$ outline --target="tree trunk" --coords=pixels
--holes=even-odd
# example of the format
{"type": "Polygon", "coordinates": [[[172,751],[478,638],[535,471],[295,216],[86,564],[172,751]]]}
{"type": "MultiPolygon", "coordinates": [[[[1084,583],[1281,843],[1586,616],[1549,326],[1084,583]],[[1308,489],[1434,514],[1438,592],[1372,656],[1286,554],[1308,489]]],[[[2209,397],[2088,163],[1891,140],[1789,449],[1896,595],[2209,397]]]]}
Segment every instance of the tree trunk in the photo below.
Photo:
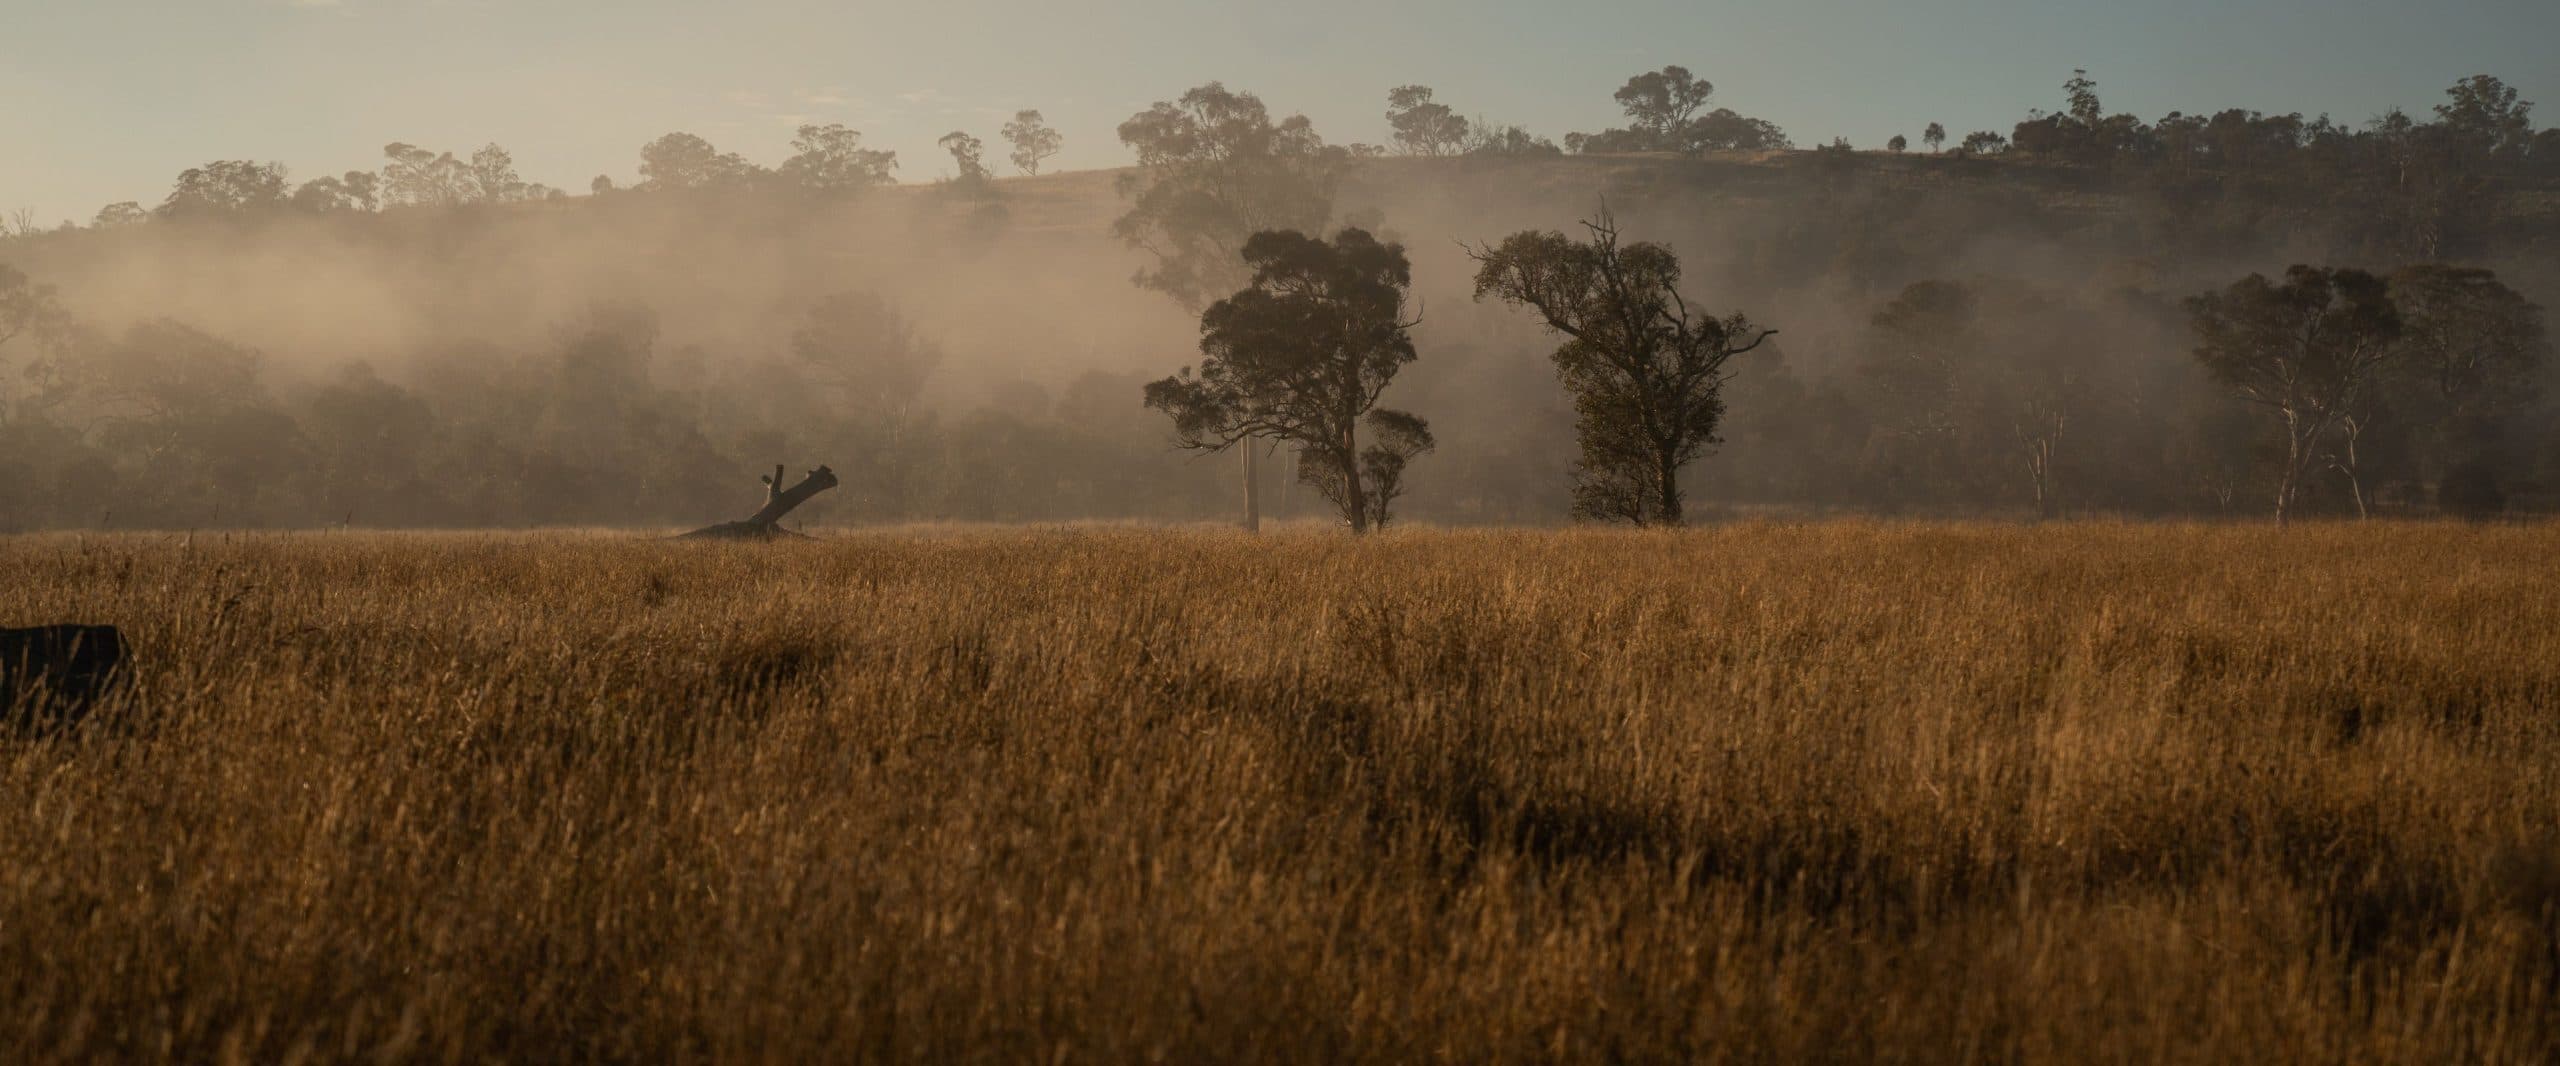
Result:
{"type": "Polygon", "coordinates": [[[1260,483],[1257,438],[1247,437],[1243,443],[1244,514],[1241,527],[1248,533],[1259,533],[1261,522],[1260,483]]]}
{"type": "Polygon", "coordinates": [[[2305,464],[2304,455],[2308,449],[2301,440],[2289,436],[2288,456],[2280,479],[2276,502],[2275,515],[2279,528],[2289,524],[2292,506],[2295,501],[2305,464]]]}
{"type": "Polygon", "coordinates": [[[2050,521],[2058,516],[2059,510],[2055,489],[2054,465],[2063,431],[2063,421],[2059,415],[2040,423],[2041,432],[2033,435],[2026,441],[2028,448],[2027,458],[2034,500],[2040,520],[2050,521]]]}
{"type": "Polygon", "coordinates": [[[1293,451],[1292,455],[1281,471],[1281,498],[1274,514],[1275,519],[1285,522],[1295,515],[1295,491],[1299,483],[1298,472],[1301,461],[1293,451]]]}
{"type": "Polygon", "coordinates": [[[2369,519],[2368,505],[2362,488],[2357,453],[2357,446],[2363,426],[2359,420],[2351,419],[2346,422],[2346,437],[2342,471],[2349,479],[2352,497],[2360,521],[2369,519]]]}
{"type": "Polygon", "coordinates": [[[2307,443],[2295,443],[2284,463],[2284,482],[2276,483],[2276,525],[2289,525],[2294,518],[2294,505],[2301,500],[2301,483],[2312,477],[2312,447],[2307,443]]]}
{"type": "Polygon", "coordinates": [[[1657,460],[1657,522],[1662,525],[1678,527],[1684,524],[1682,493],[1678,484],[1679,464],[1675,452],[1668,448],[1660,450],[1657,460]]]}
{"type": "Polygon", "coordinates": [[[1342,447],[1341,466],[1345,489],[1345,500],[1353,532],[1358,535],[1369,531],[1368,502],[1356,451],[1356,434],[1347,431],[1342,447]]]}
{"type": "Polygon", "coordinates": [[[2301,429],[2301,416],[2290,408],[2284,411],[2288,442],[2288,453],[2279,483],[2276,504],[2276,519],[2280,528],[2288,524],[2305,468],[2309,461],[2312,442],[2306,438],[2301,429]]]}

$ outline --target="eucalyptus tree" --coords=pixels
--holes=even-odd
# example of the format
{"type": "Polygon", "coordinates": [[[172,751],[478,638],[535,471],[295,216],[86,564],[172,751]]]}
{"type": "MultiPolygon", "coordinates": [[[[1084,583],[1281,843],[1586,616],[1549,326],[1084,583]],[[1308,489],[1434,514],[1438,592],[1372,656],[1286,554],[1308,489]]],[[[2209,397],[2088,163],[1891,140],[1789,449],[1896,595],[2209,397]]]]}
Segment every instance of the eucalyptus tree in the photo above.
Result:
{"type": "Polygon", "coordinates": [[[2423,263],[2395,272],[2389,280],[2390,299],[2401,323],[2400,352],[2389,394],[2395,414],[2407,421],[2419,439],[2419,478],[2441,484],[2449,473],[2467,463],[2488,464],[2513,416],[2537,400],[2536,381],[2549,361],[2550,343],[2541,308],[2486,269],[2423,263]]]}
{"type": "Polygon", "coordinates": [[[1681,265],[1672,250],[1654,243],[1622,244],[1615,220],[1605,211],[1584,225],[1591,238],[1580,242],[1554,231],[1523,231],[1473,255],[1478,265],[1474,296],[1530,309],[1565,342],[1551,355],[1560,380],[1573,399],[1581,454],[1574,468],[1574,513],[1580,518],[1678,526],[1684,518],[1679,472],[1717,441],[1729,361],[1764,344],[1777,331],[1756,328],[1744,314],[1719,317],[1693,305],[1679,291],[1681,265]]]}
{"type": "Polygon", "coordinates": [[[1203,312],[1200,364],[1145,387],[1145,404],[1170,415],[1181,447],[1216,452],[1262,440],[1287,441],[1298,448],[1303,478],[1335,505],[1356,534],[1384,524],[1407,462],[1432,446],[1427,423],[1416,415],[1377,407],[1380,396],[1399,371],[1417,357],[1405,308],[1412,273],[1403,247],[1348,228],[1330,241],[1291,231],[1259,232],[1245,243],[1241,256],[1252,272],[1249,285],[1203,312]],[[1363,424],[1370,428],[1371,442],[1360,439],[1363,424]]]}
{"type": "MultiPolygon", "coordinates": [[[[2194,354],[2205,369],[2242,399],[2271,413],[2283,426],[2286,449],[2273,505],[2279,525],[2293,518],[2305,477],[2325,455],[2339,458],[2352,483],[2356,480],[2354,442],[2361,435],[2372,390],[2400,352],[2401,323],[2384,280],[2361,270],[2296,266],[2278,283],[2255,273],[2221,290],[2196,296],[2185,302],[2198,344],[2194,354]]],[[[2355,485],[2359,511],[2364,505],[2360,482],[2355,485]]]]}
{"type": "Polygon", "coordinates": [[[1037,176],[1043,161],[1061,151],[1063,146],[1063,135],[1047,124],[1039,110],[1023,110],[1016,113],[1013,120],[1002,127],[1001,134],[1013,148],[1010,159],[1021,173],[1027,176],[1037,176]]]}

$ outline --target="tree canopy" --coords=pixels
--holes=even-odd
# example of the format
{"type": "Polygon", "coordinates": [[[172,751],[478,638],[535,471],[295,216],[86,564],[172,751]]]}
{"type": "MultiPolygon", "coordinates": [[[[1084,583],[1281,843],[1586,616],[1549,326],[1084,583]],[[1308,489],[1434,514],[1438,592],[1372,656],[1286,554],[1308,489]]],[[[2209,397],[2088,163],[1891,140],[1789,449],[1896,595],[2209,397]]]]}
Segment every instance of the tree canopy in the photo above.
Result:
{"type": "Polygon", "coordinates": [[[893,181],[891,173],[897,166],[896,152],[862,148],[862,134],[841,124],[800,125],[791,144],[795,152],[778,171],[786,179],[809,191],[829,193],[852,192],[893,181]]]}
{"type": "Polygon", "coordinates": [[[285,168],[280,164],[233,160],[215,162],[183,171],[159,212],[170,217],[243,213],[281,207],[288,202],[285,168]]]}
{"type": "MultiPolygon", "coordinates": [[[[707,140],[689,133],[677,132],[664,135],[641,149],[641,187],[654,190],[684,190],[736,184],[753,179],[761,170],[737,153],[721,153],[707,140]]],[[[816,128],[821,136],[840,127],[816,128]]],[[[803,127],[801,137],[810,138],[813,128],[803,127]]],[[[827,156],[827,162],[840,162],[840,157],[827,156]]]]}

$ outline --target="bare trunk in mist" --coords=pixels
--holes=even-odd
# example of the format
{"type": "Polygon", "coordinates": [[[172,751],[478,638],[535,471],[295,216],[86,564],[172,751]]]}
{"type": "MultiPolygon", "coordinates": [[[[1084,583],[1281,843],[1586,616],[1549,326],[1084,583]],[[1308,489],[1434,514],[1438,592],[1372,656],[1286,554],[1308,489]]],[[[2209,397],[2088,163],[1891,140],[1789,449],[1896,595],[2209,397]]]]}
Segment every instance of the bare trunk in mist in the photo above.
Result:
{"type": "Polygon", "coordinates": [[[2026,460],[2033,498],[2040,519],[2050,520],[2058,516],[2059,509],[2054,486],[2054,463],[2065,424],[2063,416],[2056,414],[2019,433],[2026,450],[2026,460]]]}
{"type": "Polygon", "coordinates": [[[2288,524],[2299,487],[2310,458],[2311,448],[2302,431],[2303,417],[2289,408],[2285,413],[2288,434],[2288,453],[2279,483],[2276,504],[2276,519],[2280,527],[2288,524]]]}
{"type": "Polygon", "coordinates": [[[1248,437],[1241,450],[1244,455],[1243,473],[1244,487],[1244,514],[1241,527],[1248,533],[1259,533],[1261,521],[1259,461],[1257,439],[1248,437]]]}
{"type": "Polygon", "coordinates": [[[1294,450],[1284,469],[1281,486],[1282,495],[1276,515],[1285,522],[1295,516],[1295,490],[1299,481],[1298,472],[1303,461],[1301,456],[1294,450]]]}
{"type": "Polygon", "coordinates": [[[2341,420],[2345,433],[2342,451],[2333,459],[2332,466],[2347,477],[2358,519],[2365,520],[2370,518],[2366,496],[2362,488],[2357,451],[2359,438],[2364,427],[2362,419],[2349,417],[2341,420]]]}
{"type": "Polygon", "coordinates": [[[1344,500],[1353,531],[1356,535],[1368,533],[1369,525],[1366,491],[1359,467],[1356,432],[1346,429],[1341,446],[1339,465],[1344,481],[1344,500]]]}

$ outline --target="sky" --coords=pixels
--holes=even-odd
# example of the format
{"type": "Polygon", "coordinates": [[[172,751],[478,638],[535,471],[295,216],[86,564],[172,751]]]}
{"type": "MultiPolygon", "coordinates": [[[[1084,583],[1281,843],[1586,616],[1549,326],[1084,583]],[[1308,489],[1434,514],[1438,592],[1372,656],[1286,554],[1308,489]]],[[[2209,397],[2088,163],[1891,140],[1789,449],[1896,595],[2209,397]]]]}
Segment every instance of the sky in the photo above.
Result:
{"type": "Polygon", "coordinates": [[[797,124],[843,122],[899,155],[902,181],[932,181],[954,169],[933,142],[956,128],[984,138],[1001,169],[998,129],[1016,109],[1039,108],[1067,139],[1051,170],[1125,165],[1114,128],[1132,113],[1210,79],[1259,94],[1276,113],[1305,112],[1330,141],[1383,143],[1387,89],[1420,82],[1457,109],[1551,137],[1623,123],[1609,94],[1631,74],[1679,63],[1718,86],[1717,104],[1780,123],[1801,146],[1843,137],[1864,148],[1941,121],[1953,132],[2007,129],[2035,106],[2057,111],[2071,70],[2090,69],[2110,109],[2144,116],[2237,106],[2361,121],[2395,106],[2423,114],[2457,78],[2491,72],[2546,105],[2538,124],[2560,123],[2560,4],[2554,0],[1614,0],[1303,0],[1258,4],[1163,0],[948,0],[912,3],[799,0],[0,0],[0,213],[30,208],[40,223],[88,219],[112,201],[160,202],[178,171],[220,158],[284,162],[296,180],[381,165],[381,147],[395,140],[462,154],[492,141],[511,150],[525,179],[583,191],[597,174],[633,181],[641,145],[668,131],[689,131],[769,166],[781,162],[797,124]]]}

